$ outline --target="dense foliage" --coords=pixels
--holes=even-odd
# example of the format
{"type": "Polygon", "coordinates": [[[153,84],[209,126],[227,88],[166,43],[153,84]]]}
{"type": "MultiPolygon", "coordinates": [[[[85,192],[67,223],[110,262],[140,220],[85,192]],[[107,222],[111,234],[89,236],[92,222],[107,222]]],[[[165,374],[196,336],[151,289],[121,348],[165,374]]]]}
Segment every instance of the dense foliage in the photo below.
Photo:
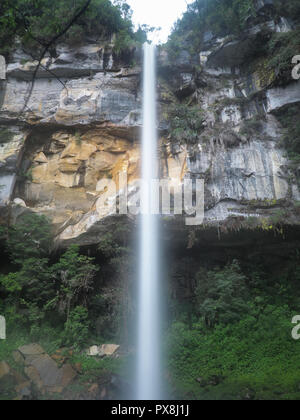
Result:
{"type": "MultiPolygon", "coordinates": [[[[56,36],[62,33],[72,20],[87,3],[87,0],[66,0],[62,1],[56,0],[3,0],[0,5],[0,53],[7,55],[12,47],[15,37],[18,36],[21,40],[24,46],[28,46],[31,51],[40,50],[46,45],[56,36]]],[[[119,39],[118,34],[120,34],[123,41],[121,48],[126,48],[136,41],[145,41],[145,31],[140,28],[136,34],[134,31],[131,16],[130,8],[124,0],[119,0],[113,3],[109,0],[91,0],[87,10],[75,21],[64,35],[58,40],[70,43],[79,43],[85,38],[89,36],[100,39],[104,39],[111,35],[116,34],[119,39]]],[[[55,44],[50,47],[55,49],[55,44]]]]}
{"type": "MultiPolygon", "coordinates": [[[[256,0],[197,0],[188,6],[188,9],[181,19],[177,21],[172,34],[169,39],[168,44],[169,51],[175,53],[180,51],[183,45],[188,49],[194,52],[198,52],[203,41],[205,32],[214,34],[216,36],[239,35],[248,28],[257,24],[261,23],[261,16],[257,11],[256,0]]],[[[292,0],[288,2],[281,0],[276,0],[272,6],[266,7],[265,14],[269,16],[269,20],[273,19],[277,21],[279,16],[284,16],[298,22],[300,18],[300,8],[298,0],[292,0]]]]}
{"type": "MultiPolygon", "coordinates": [[[[244,258],[240,262],[233,260],[224,266],[211,268],[209,259],[199,262],[197,258],[184,259],[177,262],[171,284],[173,300],[173,315],[168,337],[169,371],[172,378],[171,382],[178,398],[207,399],[300,399],[300,378],[296,368],[300,343],[291,338],[292,327],[291,320],[299,311],[300,303],[299,283],[300,279],[300,265],[299,254],[296,249],[285,263],[261,256],[244,258]]],[[[210,256],[213,261],[213,251],[210,256]]]]}
{"type": "MultiPolygon", "coordinates": [[[[120,334],[121,320],[118,310],[121,314],[122,309],[115,292],[110,289],[103,288],[103,278],[100,272],[100,267],[95,261],[95,257],[90,257],[81,253],[79,247],[75,245],[70,246],[63,254],[53,258],[53,250],[51,230],[51,226],[45,217],[29,213],[22,216],[18,223],[10,228],[1,228],[2,245],[9,258],[8,265],[2,267],[0,278],[0,313],[6,316],[9,330],[27,331],[32,340],[44,337],[49,328],[55,330],[56,339],[62,344],[79,347],[88,343],[88,338],[97,332],[98,337],[113,337],[120,334]]],[[[110,236],[107,241],[103,238],[104,243],[111,240],[111,246],[118,251],[118,257],[115,252],[108,257],[100,251],[100,257],[106,266],[112,263],[114,272],[119,263],[118,258],[122,258],[122,250],[110,236]]]]}
{"type": "Polygon", "coordinates": [[[188,106],[184,104],[174,104],[169,107],[167,119],[170,121],[170,135],[173,141],[186,144],[192,144],[196,143],[203,129],[204,118],[202,113],[198,106],[188,106]]]}
{"type": "MultiPolygon", "coordinates": [[[[299,344],[291,338],[291,318],[299,312],[300,302],[300,255],[297,248],[283,259],[270,255],[258,254],[243,256],[236,251],[230,256],[222,258],[223,262],[216,264],[214,252],[200,258],[201,250],[191,248],[187,257],[174,257],[174,272],[170,279],[168,308],[171,308],[169,322],[165,327],[165,343],[168,349],[168,368],[170,385],[176,398],[239,399],[299,398],[299,372],[295,370],[299,344]]],[[[128,245],[129,228],[122,224],[116,224],[117,242],[113,233],[106,234],[94,253],[94,257],[87,255],[74,245],[58,255],[53,253],[50,224],[44,217],[26,213],[14,227],[1,229],[2,257],[8,263],[1,265],[0,286],[0,313],[6,316],[9,335],[7,345],[3,347],[3,353],[15,348],[17,344],[36,340],[46,344],[50,350],[66,345],[75,349],[74,357],[80,357],[90,375],[97,374],[98,365],[82,359],[79,350],[90,345],[112,339],[123,343],[130,343],[132,338],[128,334],[128,325],[135,311],[133,300],[134,290],[130,284],[135,276],[133,271],[132,249],[128,245]]]]}

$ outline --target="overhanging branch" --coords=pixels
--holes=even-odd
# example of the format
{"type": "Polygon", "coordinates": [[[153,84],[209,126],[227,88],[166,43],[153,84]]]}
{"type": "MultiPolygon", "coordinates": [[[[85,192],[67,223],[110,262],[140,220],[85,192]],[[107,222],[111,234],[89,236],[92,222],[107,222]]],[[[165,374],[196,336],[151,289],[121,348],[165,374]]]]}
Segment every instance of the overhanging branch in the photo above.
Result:
{"type": "Polygon", "coordinates": [[[92,0],[87,0],[85,4],[71,20],[65,28],[57,35],[52,38],[49,42],[44,45],[44,48],[40,57],[38,61],[38,63],[33,74],[33,75],[30,88],[23,107],[20,113],[21,116],[27,107],[33,91],[36,78],[39,70],[42,65],[42,61],[45,57],[50,47],[56,43],[58,39],[65,35],[68,31],[74,24],[86,11],[90,5],[90,4],[92,0]]]}

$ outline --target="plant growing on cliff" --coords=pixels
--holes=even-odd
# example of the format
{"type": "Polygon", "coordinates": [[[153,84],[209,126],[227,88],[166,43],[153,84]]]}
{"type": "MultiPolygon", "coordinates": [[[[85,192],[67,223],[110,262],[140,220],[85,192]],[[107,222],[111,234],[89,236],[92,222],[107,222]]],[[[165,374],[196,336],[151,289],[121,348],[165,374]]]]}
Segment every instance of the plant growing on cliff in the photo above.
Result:
{"type": "Polygon", "coordinates": [[[168,48],[171,53],[178,53],[182,48],[183,44],[189,45],[189,48],[195,51],[199,51],[200,46],[204,31],[207,30],[212,32],[218,36],[223,36],[231,34],[240,34],[247,26],[249,19],[255,19],[256,15],[256,11],[253,0],[197,0],[189,5],[181,20],[178,20],[170,37],[168,43],[168,48]]]}
{"type": "Polygon", "coordinates": [[[268,44],[268,49],[267,53],[269,57],[267,63],[269,70],[275,74],[275,80],[272,84],[280,85],[284,85],[292,81],[292,67],[293,69],[292,58],[299,52],[300,46],[300,30],[296,28],[296,30],[285,33],[277,33],[273,34],[268,44]]]}
{"type": "Polygon", "coordinates": [[[201,133],[203,130],[204,117],[199,107],[195,106],[188,106],[184,104],[178,104],[170,106],[168,113],[168,118],[170,122],[170,135],[171,139],[177,142],[189,144],[193,144],[197,142],[201,133]]]}

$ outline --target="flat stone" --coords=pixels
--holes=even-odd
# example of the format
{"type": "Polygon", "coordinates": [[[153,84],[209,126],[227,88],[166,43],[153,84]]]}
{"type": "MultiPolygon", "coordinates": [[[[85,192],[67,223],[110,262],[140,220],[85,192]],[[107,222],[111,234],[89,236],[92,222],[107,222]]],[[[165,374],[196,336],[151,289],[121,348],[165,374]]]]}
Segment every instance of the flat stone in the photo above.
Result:
{"type": "Polygon", "coordinates": [[[26,356],[39,355],[45,354],[45,350],[38,344],[34,344],[31,344],[20,347],[18,350],[22,355],[26,357],[26,356]]]}
{"type": "Polygon", "coordinates": [[[120,345],[110,344],[105,344],[100,347],[100,351],[101,355],[107,356],[111,356],[115,354],[116,352],[120,347],[120,345]]]}
{"type": "Polygon", "coordinates": [[[62,373],[53,359],[48,355],[41,355],[31,360],[30,366],[35,368],[38,373],[42,383],[42,387],[50,387],[60,385],[62,377],[62,373]]]}
{"type": "Polygon", "coordinates": [[[104,344],[100,346],[101,347],[95,345],[95,346],[90,347],[87,352],[88,355],[91,356],[99,356],[101,357],[110,356],[114,355],[119,348],[120,347],[119,345],[111,344],[104,344]]]}

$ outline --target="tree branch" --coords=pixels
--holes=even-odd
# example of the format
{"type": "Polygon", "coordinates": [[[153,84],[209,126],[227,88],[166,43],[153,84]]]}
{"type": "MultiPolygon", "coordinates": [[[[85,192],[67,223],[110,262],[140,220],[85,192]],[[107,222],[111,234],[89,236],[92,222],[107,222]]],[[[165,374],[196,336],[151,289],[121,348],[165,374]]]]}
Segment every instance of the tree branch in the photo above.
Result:
{"type": "MultiPolygon", "coordinates": [[[[57,35],[52,38],[49,42],[44,45],[44,49],[38,61],[38,63],[33,74],[30,89],[26,98],[25,101],[23,108],[20,113],[21,116],[27,107],[33,91],[36,78],[39,70],[42,65],[42,61],[45,57],[49,49],[52,45],[56,43],[56,41],[68,32],[68,31],[79,18],[85,13],[89,6],[92,0],[87,0],[85,4],[71,20],[67,26],[57,35]]],[[[41,42],[39,43],[43,45],[41,42]]]]}

